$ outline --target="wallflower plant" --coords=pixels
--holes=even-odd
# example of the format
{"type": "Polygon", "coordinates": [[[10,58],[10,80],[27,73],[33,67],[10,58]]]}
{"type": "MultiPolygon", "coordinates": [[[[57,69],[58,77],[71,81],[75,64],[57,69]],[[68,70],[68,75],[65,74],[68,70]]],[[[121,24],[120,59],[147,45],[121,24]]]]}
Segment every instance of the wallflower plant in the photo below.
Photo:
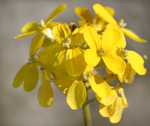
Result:
{"type": "Polygon", "coordinates": [[[126,26],[122,19],[118,22],[113,18],[115,12],[113,8],[103,6],[99,4],[92,5],[95,12],[95,16],[94,18],[88,9],[79,7],[75,8],[76,14],[82,19],[78,22],[81,27],[77,27],[76,24],[71,22],[70,24],[58,22],[50,22],[66,8],[66,4],[62,4],[55,9],[45,22],[42,20],[38,22],[30,22],[23,26],[22,30],[22,34],[15,37],[17,40],[36,33],[32,40],[29,55],[29,60],[19,71],[16,75],[13,82],[13,87],[18,88],[24,82],[24,90],[28,92],[33,90],[37,85],[39,78],[39,72],[41,72],[42,78],[42,82],[38,92],[39,105],[42,107],[50,107],[53,103],[53,90],[50,84],[55,84],[66,96],[66,101],[70,108],[74,110],[81,108],[83,108],[84,122],[86,126],[90,126],[91,124],[89,104],[97,100],[99,103],[99,113],[104,117],[108,117],[111,123],[118,123],[122,116],[123,109],[128,107],[128,103],[124,93],[123,85],[126,84],[132,83],[136,74],[142,75],[146,75],[146,68],[144,68],[144,58],[134,51],[125,49],[126,47],[126,40],[124,36],[125,35],[138,42],[144,43],[147,40],[142,39],[132,31],[124,27],[126,26]],[[88,100],[88,93],[95,92],[95,98],[88,100]],[[101,68],[105,68],[107,74],[101,76],[99,72],[101,68]],[[118,79],[118,83],[114,83],[114,81],[118,79]],[[113,82],[114,86],[110,85],[113,82]]]}

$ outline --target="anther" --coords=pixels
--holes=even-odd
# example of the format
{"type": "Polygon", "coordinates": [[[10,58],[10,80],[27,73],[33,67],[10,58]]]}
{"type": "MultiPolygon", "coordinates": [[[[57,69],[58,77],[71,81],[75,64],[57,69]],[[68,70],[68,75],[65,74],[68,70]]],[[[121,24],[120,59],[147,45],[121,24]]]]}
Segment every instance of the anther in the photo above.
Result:
{"type": "Polygon", "coordinates": [[[143,59],[146,60],[144,59],[148,59],[147,55],[143,55],[143,59]]]}

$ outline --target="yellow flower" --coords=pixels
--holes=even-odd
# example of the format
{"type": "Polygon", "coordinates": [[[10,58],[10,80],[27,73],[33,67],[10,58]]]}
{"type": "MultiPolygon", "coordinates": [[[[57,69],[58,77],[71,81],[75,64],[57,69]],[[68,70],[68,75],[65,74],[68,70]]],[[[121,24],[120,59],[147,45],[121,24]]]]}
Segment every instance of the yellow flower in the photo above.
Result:
{"type": "Polygon", "coordinates": [[[68,105],[69,105],[71,109],[75,110],[79,108],[81,108],[84,103],[87,96],[86,92],[86,88],[82,80],[82,76],[81,75],[73,77],[69,75],[66,69],[66,65],[67,65],[65,61],[63,61],[61,65],[57,67],[57,68],[53,73],[55,77],[54,80],[55,84],[63,93],[67,95],[67,97],[66,101],[68,105]]]}
{"type": "Polygon", "coordinates": [[[46,37],[51,39],[55,38],[53,37],[51,29],[52,27],[57,25],[59,23],[55,22],[49,22],[51,21],[66,8],[66,4],[62,4],[54,10],[51,15],[47,18],[45,22],[42,20],[39,22],[30,22],[23,26],[22,30],[20,30],[24,33],[13,38],[19,39],[17,38],[23,38],[30,35],[37,33],[32,40],[32,42],[30,50],[30,56],[35,54],[39,48],[43,45],[44,36],[46,36],[46,37]]]}
{"type": "MultiPolygon", "coordinates": [[[[76,14],[83,20],[78,21],[78,23],[82,26],[88,21],[89,22],[95,27],[96,27],[98,31],[101,31],[103,28],[105,23],[106,22],[101,19],[101,17],[100,19],[96,13],[95,17],[95,19],[87,8],[82,8],[78,7],[76,8],[75,9],[76,14]]],[[[113,11],[115,10],[109,7],[105,7],[106,11],[108,11],[108,13],[109,13],[113,16],[115,12],[113,11]]]]}
{"type": "Polygon", "coordinates": [[[99,113],[104,117],[108,117],[111,123],[118,123],[120,120],[122,116],[123,109],[128,107],[127,99],[126,98],[124,94],[124,90],[121,88],[117,91],[116,92],[113,88],[111,91],[111,95],[107,98],[101,98],[96,95],[97,99],[100,103],[99,108],[99,113]]]}
{"type": "Polygon", "coordinates": [[[57,42],[53,45],[40,51],[38,55],[40,61],[45,63],[49,71],[53,71],[59,65],[60,65],[63,59],[63,57],[66,62],[66,68],[69,75],[74,76],[80,75],[85,69],[87,64],[86,63],[84,59],[84,50],[78,47],[77,45],[84,40],[83,37],[84,36],[80,33],[80,29],[76,28],[71,34],[71,31],[66,23],[64,24],[59,24],[59,25],[54,27],[53,30],[53,34],[56,41],[57,42]]]}
{"type": "Polygon", "coordinates": [[[124,71],[126,65],[122,58],[121,58],[114,53],[114,50],[116,50],[117,46],[120,41],[120,35],[118,31],[114,29],[108,28],[104,31],[102,38],[102,41],[99,35],[97,33],[96,29],[91,27],[92,26],[87,26],[85,30],[84,31],[84,36],[85,40],[89,46],[91,48],[86,50],[85,51],[85,60],[89,65],[94,67],[99,63],[101,59],[103,60],[107,68],[113,72],[113,73],[118,74],[124,71]]]}
{"type": "Polygon", "coordinates": [[[147,71],[145,67],[144,69],[144,60],[139,54],[134,51],[130,50],[125,50],[125,52],[123,48],[122,54],[124,54],[126,55],[121,57],[124,58],[129,62],[126,64],[126,68],[125,71],[119,74],[118,75],[119,80],[122,82],[128,83],[132,83],[134,79],[136,73],[138,73],[140,75],[145,75],[147,71]]]}
{"type": "MultiPolygon", "coordinates": [[[[99,18],[104,19],[102,20],[108,23],[114,24],[114,28],[115,26],[117,30],[118,29],[123,33],[132,39],[138,42],[148,42],[145,40],[140,38],[132,31],[126,28],[123,27],[127,24],[123,23],[123,20],[119,21],[117,25],[117,23],[115,19],[114,19],[110,13],[109,14],[107,10],[106,12],[106,10],[103,6],[99,4],[95,4],[94,6],[93,4],[93,8],[95,12],[99,17],[99,18]]],[[[122,44],[123,46],[121,47],[125,47],[125,40],[124,42],[125,38],[123,36],[122,39],[122,44]]]]}
{"type": "Polygon", "coordinates": [[[66,69],[65,69],[67,64],[66,64],[64,60],[61,65],[57,67],[57,68],[53,73],[55,77],[54,80],[55,84],[63,93],[67,95],[67,102],[70,107],[74,110],[82,107],[82,106],[85,101],[86,95],[87,95],[86,90],[87,85],[91,86],[92,90],[100,97],[105,98],[107,98],[109,95],[110,97],[111,89],[107,82],[105,81],[101,78],[100,77],[96,71],[92,71],[92,68],[88,66],[84,72],[78,76],[73,77],[68,74],[66,69]]]}

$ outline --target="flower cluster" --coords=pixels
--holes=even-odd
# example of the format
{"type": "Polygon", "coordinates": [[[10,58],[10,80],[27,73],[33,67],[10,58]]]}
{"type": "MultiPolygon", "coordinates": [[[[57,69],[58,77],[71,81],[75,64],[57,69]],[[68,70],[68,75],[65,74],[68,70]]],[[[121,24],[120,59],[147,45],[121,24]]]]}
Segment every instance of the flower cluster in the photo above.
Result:
{"type": "Polygon", "coordinates": [[[19,71],[14,79],[13,87],[18,88],[24,81],[24,90],[28,92],[33,90],[36,86],[38,82],[39,78],[39,71],[42,75],[42,83],[39,89],[38,94],[38,98],[40,106],[45,107],[50,107],[53,103],[53,90],[51,86],[51,81],[67,96],[66,101],[70,108],[74,110],[82,107],[86,100],[89,89],[90,89],[95,93],[96,99],[100,102],[99,109],[99,113],[104,117],[108,117],[111,123],[116,123],[120,121],[122,115],[123,109],[128,107],[128,103],[124,94],[124,90],[121,87],[123,84],[132,83],[134,79],[136,73],[140,75],[146,75],[146,70],[144,67],[144,58],[134,51],[125,49],[126,47],[126,42],[125,35],[138,42],[144,43],[146,40],[141,39],[133,32],[125,27],[127,23],[124,23],[122,19],[118,22],[113,18],[114,14],[114,9],[97,4],[93,5],[93,9],[95,12],[95,18],[87,8],[81,8],[79,7],[75,8],[75,13],[82,19],[78,22],[81,27],[77,27],[75,23],[70,23],[70,24],[58,22],[52,22],[53,19],[58,15],[66,8],[66,4],[62,4],[54,10],[51,15],[47,18],[45,22],[43,20],[36,22],[30,22],[23,26],[22,30],[22,34],[15,37],[16,39],[23,38],[30,35],[35,34],[32,40],[29,56],[29,60],[19,71]],[[100,76],[97,70],[105,67],[106,73],[104,76],[100,76]],[[120,81],[113,86],[108,85],[118,79],[120,81]]]}

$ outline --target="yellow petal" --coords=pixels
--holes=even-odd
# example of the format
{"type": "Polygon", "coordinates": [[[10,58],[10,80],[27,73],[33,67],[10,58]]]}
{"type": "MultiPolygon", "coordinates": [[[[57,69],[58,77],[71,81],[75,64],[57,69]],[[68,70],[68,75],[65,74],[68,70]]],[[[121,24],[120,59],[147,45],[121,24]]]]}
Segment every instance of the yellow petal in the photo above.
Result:
{"type": "Polygon", "coordinates": [[[75,76],[75,77],[69,75],[67,71],[66,66],[67,65],[65,60],[63,60],[61,64],[57,67],[58,68],[54,70],[53,73],[54,73],[56,78],[60,78],[66,80],[73,80],[73,81],[79,78],[77,77],[79,76],[75,76]]]}
{"type": "Polygon", "coordinates": [[[86,23],[86,20],[79,20],[78,23],[81,27],[82,26],[86,23]]]}
{"type": "Polygon", "coordinates": [[[126,66],[126,68],[123,76],[124,80],[127,80],[127,83],[132,83],[136,74],[135,70],[132,68],[130,63],[127,63],[126,66]]]}
{"type": "Polygon", "coordinates": [[[97,55],[96,50],[92,49],[87,49],[86,51],[85,49],[84,57],[87,64],[93,67],[95,67],[100,61],[100,57],[97,55]]]}
{"type": "Polygon", "coordinates": [[[99,113],[104,117],[109,117],[109,111],[108,107],[100,103],[99,106],[99,113]]]}
{"type": "Polygon", "coordinates": [[[51,75],[49,78],[48,73],[48,71],[46,70],[41,70],[42,76],[42,83],[44,83],[46,81],[51,79],[51,75]]]}
{"type": "Polygon", "coordinates": [[[85,40],[91,49],[93,49],[100,50],[101,48],[102,41],[101,40],[96,30],[96,28],[90,26],[86,26],[84,29],[84,35],[83,33],[85,40]]]}
{"type": "Polygon", "coordinates": [[[117,97],[117,94],[115,90],[111,90],[111,95],[107,98],[103,98],[99,97],[96,93],[96,97],[98,101],[102,104],[106,106],[109,106],[114,103],[117,97]]]}
{"type": "Polygon", "coordinates": [[[61,22],[51,22],[48,24],[47,25],[46,27],[48,28],[51,28],[59,24],[61,22]]]}
{"type": "Polygon", "coordinates": [[[147,70],[144,68],[144,61],[142,57],[137,53],[133,51],[128,51],[128,56],[127,57],[128,61],[131,65],[134,70],[140,75],[145,75],[147,70]]]}
{"type": "Polygon", "coordinates": [[[39,61],[46,65],[48,70],[51,71],[57,68],[58,66],[59,65],[60,65],[62,61],[64,56],[65,50],[60,44],[57,43],[40,51],[38,54],[39,61]]]}
{"type": "Polygon", "coordinates": [[[82,8],[79,7],[75,8],[76,15],[77,14],[80,18],[89,22],[92,24],[94,19],[92,15],[88,9],[86,8],[82,8]]]}
{"type": "Polygon", "coordinates": [[[124,81],[123,76],[124,76],[124,72],[118,74],[118,78],[121,83],[124,81]]]}
{"type": "Polygon", "coordinates": [[[61,64],[57,67],[58,68],[54,70],[53,73],[55,77],[55,85],[65,94],[67,94],[69,88],[73,82],[79,78],[78,76],[74,77],[73,76],[69,76],[66,69],[66,62],[63,60],[61,64]]]}
{"type": "Polygon", "coordinates": [[[36,86],[38,82],[39,78],[39,74],[38,67],[37,66],[33,64],[34,65],[30,65],[29,69],[26,76],[24,83],[24,90],[28,92],[33,90],[36,86]]]}
{"type": "Polygon", "coordinates": [[[56,8],[52,13],[46,20],[45,23],[46,25],[58,15],[66,8],[66,4],[62,4],[56,8]]]}
{"type": "Polygon", "coordinates": [[[78,29],[77,27],[73,32],[71,36],[71,41],[70,46],[74,47],[78,44],[84,41],[84,38],[82,33],[79,32],[83,29],[82,28],[78,29]]]}
{"type": "Polygon", "coordinates": [[[109,97],[111,94],[111,89],[109,85],[108,86],[107,82],[102,79],[102,78],[94,76],[90,76],[89,75],[88,80],[90,83],[91,87],[96,94],[100,97],[105,98],[109,97]]]}
{"type": "Polygon", "coordinates": [[[117,23],[110,13],[101,5],[100,4],[97,4],[93,5],[93,8],[95,12],[100,18],[106,22],[111,23],[117,24],[117,23]]]}
{"type": "Polygon", "coordinates": [[[108,68],[108,69],[114,73],[114,74],[118,74],[124,72],[126,67],[126,64],[124,60],[118,56],[112,53],[107,53],[106,55],[102,56],[102,58],[105,64],[108,68]]]}
{"type": "Polygon", "coordinates": [[[22,67],[18,72],[15,77],[13,83],[13,87],[17,88],[22,84],[25,79],[27,72],[29,68],[29,66],[27,62],[23,67],[22,65],[22,67]]]}
{"type": "Polygon", "coordinates": [[[31,55],[35,55],[35,54],[38,50],[40,47],[41,49],[42,43],[43,45],[44,35],[40,34],[38,34],[33,37],[30,49],[30,57],[31,55]]]}
{"type": "Polygon", "coordinates": [[[115,111],[113,115],[109,117],[111,123],[118,123],[120,120],[122,116],[122,114],[124,107],[122,103],[122,101],[120,97],[118,97],[115,104],[114,109],[115,111]]]}
{"type": "Polygon", "coordinates": [[[21,32],[26,33],[33,32],[34,31],[38,31],[39,30],[39,26],[38,26],[37,22],[30,22],[26,24],[22,27],[21,32]]]}
{"type": "Polygon", "coordinates": [[[56,42],[53,42],[53,40],[49,38],[45,37],[44,41],[43,42],[42,47],[48,47],[54,44],[56,42]]]}
{"type": "Polygon", "coordinates": [[[104,31],[102,39],[102,48],[105,48],[107,52],[110,52],[116,49],[117,45],[120,43],[121,37],[120,32],[119,31],[115,29],[109,28],[109,24],[108,27],[105,31],[104,31]]]}
{"type": "Polygon", "coordinates": [[[121,28],[116,24],[111,24],[107,25],[107,28],[115,29],[120,33],[121,37],[121,39],[117,46],[117,47],[121,47],[120,48],[122,47],[125,48],[126,46],[126,40],[124,34],[122,30],[122,28],[121,28]]]}
{"type": "Polygon", "coordinates": [[[125,35],[138,42],[148,42],[146,40],[142,39],[139,37],[132,31],[126,28],[124,28],[122,29],[125,35]]]}
{"type": "Polygon", "coordinates": [[[122,31],[120,31],[121,38],[120,43],[116,46],[120,48],[122,47],[125,48],[126,46],[126,40],[124,35],[122,31]]]}
{"type": "Polygon", "coordinates": [[[43,83],[42,84],[39,89],[38,94],[38,98],[40,106],[45,107],[50,107],[53,103],[53,90],[50,84],[50,81],[48,80],[43,83]]]}
{"type": "Polygon", "coordinates": [[[31,31],[33,32],[24,33],[26,34],[21,34],[17,36],[13,37],[16,39],[24,38],[25,37],[36,33],[38,31],[31,31]]]}
{"type": "Polygon", "coordinates": [[[67,103],[70,107],[71,109],[75,110],[79,108],[81,108],[85,101],[87,96],[86,91],[85,85],[84,85],[82,81],[74,81],[72,85],[70,86],[67,96],[67,103]]]}
{"type": "Polygon", "coordinates": [[[126,108],[129,106],[126,98],[124,93],[124,89],[122,88],[118,89],[121,91],[121,95],[123,104],[125,107],[126,108]]]}
{"type": "Polygon", "coordinates": [[[52,31],[54,38],[57,42],[61,43],[61,41],[65,40],[70,36],[71,32],[71,30],[70,30],[68,25],[65,23],[64,24],[60,24],[56,26],[52,29],[52,31]]]}
{"type": "Polygon", "coordinates": [[[67,71],[70,76],[77,76],[81,74],[85,69],[87,65],[84,59],[84,51],[78,47],[73,49],[68,49],[65,56],[66,63],[66,67],[67,71]]]}
{"type": "Polygon", "coordinates": [[[113,8],[109,7],[104,7],[110,14],[112,17],[114,16],[115,12],[113,8]]]}
{"type": "Polygon", "coordinates": [[[110,73],[112,74],[107,73],[109,74],[105,74],[103,77],[104,80],[108,83],[110,83],[114,81],[118,78],[117,75],[110,73]]]}
{"type": "Polygon", "coordinates": [[[70,87],[74,81],[75,80],[69,79],[71,78],[65,79],[56,77],[55,80],[55,85],[65,94],[67,94],[70,87]]]}

